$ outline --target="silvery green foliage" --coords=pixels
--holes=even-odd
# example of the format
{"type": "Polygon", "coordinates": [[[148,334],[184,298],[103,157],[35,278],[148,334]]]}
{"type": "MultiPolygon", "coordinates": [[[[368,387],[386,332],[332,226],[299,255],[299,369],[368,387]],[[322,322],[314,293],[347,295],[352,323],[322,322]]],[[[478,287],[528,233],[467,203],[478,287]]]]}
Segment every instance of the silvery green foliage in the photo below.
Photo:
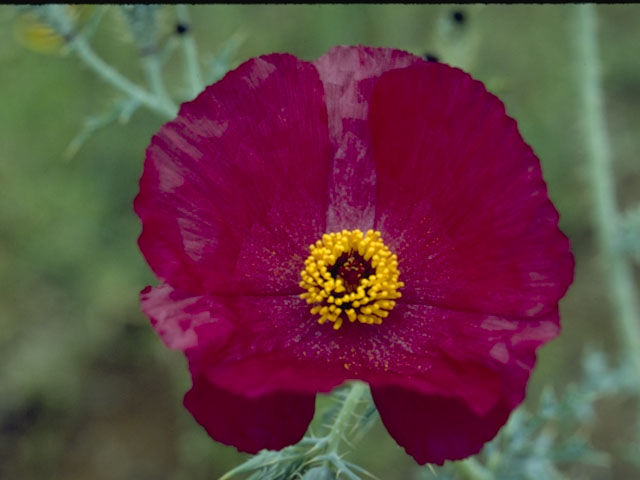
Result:
{"type": "Polygon", "coordinates": [[[639,389],[635,376],[626,362],[622,367],[614,368],[608,364],[604,355],[598,352],[588,352],[583,359],[584,376],[580,383],[569,386],[559,398],[550,387],[544,390],[539,401],[538,409],[532,413],[523,407],[516,410],[496,438],[485,446],[481,453],[472,459],[459,462],[447,462],[443,467],[432,471],[425,470],[423,478],[436,478],[440,480],[459,480],[469,478],[487,480],[565,480],[576,477],[567,473],[571,468],[580,464],[593,466],[608,467],[609,458],[607,454],[596,449],[590,444],[589,430],[596,420],[594,409],[595,403],[603,397],[637,395],[639,389]]]}
{"type": "Polygon", "coordinates": [[[132,36],[141,54],[148,54],[154,52],[156,48],[159,29],[158,23],[159,5],[153,5],[135,4],[137,5],[120,5],[119,9],[127,21],[132,36]]]}
{"type": "Polygon", "coordinates": [[[310,469],[306,472],[302,478],[304,480],[331,480],[335,478],[335,476],[329,467],[325,465],[325,466],[314,467],[310,469]]]}
{"type": "Polygon", "coordinates": [[[348,450],[370,429],[377,420],[377,413],[369,393],[358,399],[355,408],[349,405],[347,398],[349,387],[338,390],[332,397],[336,402],[322,414],[322,435],[318,436],[311,434],[302,439],[298,444],[276,451],[264,450],[224,475],[220,480],[226,480],[234,478],[244,478],[252,480],[336,480],[340,479],[357,480],[375,477],[359,466],[342,459],[348,450]]]}

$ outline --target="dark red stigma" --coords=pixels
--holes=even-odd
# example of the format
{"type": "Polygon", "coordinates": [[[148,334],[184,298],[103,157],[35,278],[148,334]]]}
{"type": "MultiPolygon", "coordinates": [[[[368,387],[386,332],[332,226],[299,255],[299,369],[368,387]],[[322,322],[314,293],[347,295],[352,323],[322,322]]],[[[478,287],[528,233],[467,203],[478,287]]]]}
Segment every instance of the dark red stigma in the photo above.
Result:
{"type": "Polygon", "coordinates": [[[347,294],[355,291],[359,285],[362,278],[365,278],[374,273],[370,262],[366,260],[356,252],[350,252],[348,253],[343,253],[338,259],[335,264],[330,270],[330,272],[334,278],[339,278],[343,280],[345,288],[347,294]]]}

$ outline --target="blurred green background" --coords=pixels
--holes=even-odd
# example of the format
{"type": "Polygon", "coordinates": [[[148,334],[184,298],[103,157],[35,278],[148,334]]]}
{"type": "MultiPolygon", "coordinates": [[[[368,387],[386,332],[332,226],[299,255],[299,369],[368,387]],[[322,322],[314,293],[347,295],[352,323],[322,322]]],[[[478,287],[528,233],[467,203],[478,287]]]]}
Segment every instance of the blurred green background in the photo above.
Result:
{"type": "MultiPolygon", "coordinates": [[[[94,134],[70,161],[62,155],[86,118],[110,107],[119,96],[72,56],[32,52],[16,40],[14,7],[0,6],[0,479],[214,479],[246,457],[211,440],[182,407],[182,394],[191,386],[182,354],[165,349],[139,310],[138,291],[156,282],[135,244],[141,228],[132,208],[146,147],[163,120],[141,108],[126,126],[115,123],[94,134]]],[[[312,61],[336,44],[362,44],[400,48],[420,55],[429,53],[469,71],[505,102],[509,114],[518,120],[521,133],[539,155],[552,200],[561,214],[561,227],[571,240],[576,261],[575,282],[561,304],[563,335],[540,351],[540,360],[529,387],[527,405],[535,405],[542,385],[555,384],[561,390],[577,377],[584,346],[599,346],[616,359],[618,345],[594,234],[588,173],[580,124],[572,6],[328,5],[218,5],[192,7],[193,29],[203,61],[211,60],[234,33],[245,37],[230,66],[260,54],[283,50],[312,61]],[[450,20],[454,9],[465,13],[463,25],[450,20]]],[[[637,54],[640,43],[640,5],[602,5],[598,7],[607,117],[622,208],[632,207],[640,202],[640,65],[637,54]]],[[[599,421],[593,443],[614,455],[610,467],[586,469],[587,479],[636,478],[629,465],[613,451],[632,436],[633,403],[612,400],[598,405],[599,421]]],[[[419,468],[379,425],[349,457],[384,480],[417,478],[419,468]]],[[[92,44],[98,53],[136,82],[144,83],[137,53],[115,8],[101,22],[92,44]]],[[[165,67],[167,82],[176,99],[185,86],[180,55],[176,52],[165,67]]],[[[171,36],[175,25],[172,8],[165,7],[164,36],[171,36]]]]}

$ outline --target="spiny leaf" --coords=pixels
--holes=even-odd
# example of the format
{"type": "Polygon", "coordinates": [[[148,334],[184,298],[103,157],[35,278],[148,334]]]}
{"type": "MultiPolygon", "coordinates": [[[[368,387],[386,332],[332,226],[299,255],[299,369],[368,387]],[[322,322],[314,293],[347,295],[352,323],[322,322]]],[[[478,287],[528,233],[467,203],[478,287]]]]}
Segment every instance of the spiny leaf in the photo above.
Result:
{"type": "Polygon", "coordinates": [[[303,475],[302,480],[334,480],[337,478],[329,467],[325,465],[325,466],[314,467],[310,469],[303,475]]]}

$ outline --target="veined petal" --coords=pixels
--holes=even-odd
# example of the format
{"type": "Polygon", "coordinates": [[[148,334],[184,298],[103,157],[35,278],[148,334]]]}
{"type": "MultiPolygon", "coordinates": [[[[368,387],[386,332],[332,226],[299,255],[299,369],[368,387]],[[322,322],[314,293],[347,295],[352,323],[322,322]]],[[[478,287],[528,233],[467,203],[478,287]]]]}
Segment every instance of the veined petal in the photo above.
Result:
{"type": "Polygon", "coordinates": [[[324,232],[326,217],[326,190],[330,153],[324,91],[315,67],[292,56],[275,54],[249,60],[207,89],[193,101],[183,104],[176,119],[164,125],[148,147],[139,193],[134,205],[143,225],[139,245],[149,264],[159,278],[175,287],[196,294],[210,293],[227,294],[239,292],[265,294],[297,291],[300,266],[305,257],[308,244],[324,232]]]}
{"type": "Polygon", "coordinates": [[[331,169],[328,187],[327,231],[358,228],[365,231],[373,227],[375,211],[376,172],[371,150],[371,141],[368,119],[370,99],[377,79],[387,71],[423,62],[421,58],[396,49],[359,46],[336,46],[314,62],[324,86],[329,117],[329,131],[331,143],[331,169]]]}
{"type": "Polygon", "coordinates": [[[527,380],[535,362],[535,349],[559,333],[557,313],[542,319],[513,319],[469,312],[458,312],[421,305],[400,304],[381,325],[367,325],[347,322],[337,331],[326,325],[319,325],[303,300],[293,297],[251,297],[215,298],[216,314],[235,327],[230,338],[221,349],[220,331],[215,323],[195,326],[198,344],[186,350],[193,376],[206,376],[208,381],[237,395],[258,396],[280,392],[303,393],[326,392],[348,379],[358,379],[368,382],[374,388],[397,387],[427,395],[445,396],[465,402],[474,413],[483,415],[501,401],[514,406],[523,398],[527,380]]]}
{"type": "Polygon", "coordinates": [[[420,463],[462,458],[478,451],[506,420],[510,411],[522,401],[538,347],[559,334],[558,302],[573,278],[573,262],[567,238],[558,230],[558,214],[550,202],[537,159],[498,99],[465,73],[442,64],[427,63],[403,51],[367,47],[337,47],[311,65],[286,54],[251,59],[181,108],[178,118],[162,128],[149,147],[135,208],[144,225],[139,247],[164,285],[142,291],[143,309],[168,347],[185,351],[193,381],[184,404],[215,439],[249,452],[281,447],[300,440],[313,414],[313,397],[353,378],[369,382],[384,423],[393,437],[420,463]],[[339,284],[334,275],[362,276],[370,257],[380,262],[373,247],[329,271],[340,256],[340,245],[305,264],[310,245],[328,232],[377,229],[394,260],[377,281],[384,295],[403,294],[394,305],[379,306],[382,323],[357,322],[352,308],[331,327],[338,318],[328,292],[342,293],[358,284],[339,284]],[[309,302],[324,302],[312,315],[298,284],[303,267],[307,273],[309,302]],[[328,284],[320,293],[319,270],[328,284]]]}
{"type": "Polygon", "coordinates": [[[442,64],[428,63],[386,73],[378,80],[371,102],[370,120],[373,150],[378,174],[377,187],[376,226],[398,256],[404,284],[403,301],[509,316],[535,318],[552,312],[573,278],[573,262],[568,240],[558,229],[558,214],[549,200],[537,157],[519,135],[515,121],[506,115],[503,104],[466,73],[442,64]]]}
{"type": "Polygon", "coordinates": [[[149,318],[153,327],[168,348],[175,349],[183,351],[196,345],[198,341],[195,329],[200,325],[208,325],[215,330],[216,338],[215,342],[209,336],[210,349],[214,343],[220,348],[225,345],[231,335],[232,325],[222,314],[215,315],[214,311],[219,305],[209,296],[191,295],[175,289],[169,285],[164,284],[158,287],[146,287],[140,294],[142,310],[149,318]]]}
{"type": "Polygon", "coordinates": [[[307,395],[279,393],[255,397],[247,397],[243,395],[236,395],[209,382],[203,377],[195,377],[192,388],[185,395],[184,404],[187,409],[206,430],[212,438],[227,445],[231,445],[244,452],[255,453],[264,448],[277,450],[298,442],[303,436],[313,417],[315,406],[315,395],[307,395]]]}
{"type": "Polygon", "coordinates": [[[382,421],[391,436],[420,464],[430,463],[442,465],[445,460],[458,460],[479,452],[484,444],[495,436],[499,429],[506,421],[512,408],[499,402],[487,412],[482,414],[475,413],[468,404],[454,397],[427,395],[399,388],[372,388],[372,395],[382,421]]]}

